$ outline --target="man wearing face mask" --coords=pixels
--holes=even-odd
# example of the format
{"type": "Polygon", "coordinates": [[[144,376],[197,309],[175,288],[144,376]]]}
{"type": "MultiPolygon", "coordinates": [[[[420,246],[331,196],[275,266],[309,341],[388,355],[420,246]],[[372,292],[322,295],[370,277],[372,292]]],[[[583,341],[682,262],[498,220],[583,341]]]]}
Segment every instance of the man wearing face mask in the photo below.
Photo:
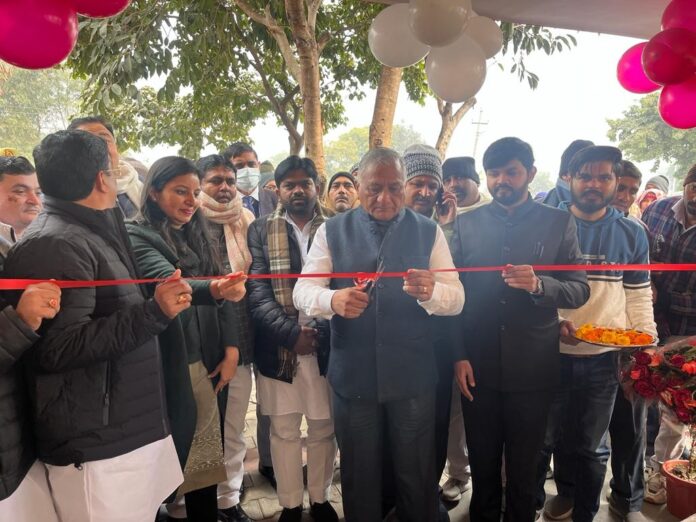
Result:
{"type": "Polygon", "coordinates": [[[251,211],[257,219],[274,211],[277,203],[277,196],[270,191],[260,190],[259,183],[261,175],[260,164],[257,154],[251,146],[242,142],[234,142],[221,155],[236,168],[237,176],[237,188],[242,195],[242,202],[245,208],[251,211]]]}

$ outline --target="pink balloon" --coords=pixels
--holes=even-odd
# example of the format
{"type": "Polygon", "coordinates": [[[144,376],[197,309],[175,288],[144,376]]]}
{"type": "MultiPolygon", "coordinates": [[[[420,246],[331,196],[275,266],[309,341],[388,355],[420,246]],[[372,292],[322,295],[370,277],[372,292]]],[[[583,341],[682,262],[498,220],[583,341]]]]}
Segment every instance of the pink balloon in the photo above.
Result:
{"type": "Polygon", "coordinates": [[[76,42],[78,33],[78,21],[75,9],[69,0],[3,0],[0,4],[0,58],[21,68],[32,69],[49,68],[61,62],[70,54],[76,42]]]}
{"type": "Polygon", "coordinates": [[[673,0],[667,7],[663,13],[662,20],[662,29],[681,28],[688,29],[692,31],[696,31],[696,2],[693,0],[673,0]]]}
{"type": "Polygon", "coordinates": [[[694,75],[688,80],[680,84],[665,86],[660,94],[659,105],[659,112],[663,120],[670,126],[680,129],[690,129],[696,127],[696,75],[694,75]]]}
{"type": "Polygon", "coordinates": [[[653,37],[644,48],[642,55],[642,64],[647,77],[653,81],[665,85],[677,84],[688,80],[696,70],[696,33],[683,28],[673,28],[664,30],[653,37]]]}
{"type": "Polygon", "coordinates": [[[76,9],[79,14],[89,17],[98,18],[102,18],[114,16],[120,13],[127,8],[130,3],[130,0],[71,0],[76,9]]]}
{"type": "Polygon", "coordinates": [[[617,68],[617,75],[619,83],[628,91],[641,94],[650,93],[660,88],[660,86],[652,81],[647,77],[643,68],[641,59],[643,51],[648,42],[642,42],[631,47],[623,54],[618,63],[617,68]]]}

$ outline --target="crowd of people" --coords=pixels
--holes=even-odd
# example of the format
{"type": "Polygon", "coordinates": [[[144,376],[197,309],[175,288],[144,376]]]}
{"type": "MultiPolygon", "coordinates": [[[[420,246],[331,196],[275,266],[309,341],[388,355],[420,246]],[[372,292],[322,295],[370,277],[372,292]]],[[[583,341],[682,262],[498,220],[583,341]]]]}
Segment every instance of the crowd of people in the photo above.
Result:
{"type": "Polygon", "coordinates": [[[641,194],[642,173],[615,148],[577,139],[562,154],[557,186],[535,198],[528,189],[536,174],[533,147],[516,137],[499,138],[483,155],[486,194],[472,157],[442,159],[434,148],[416,143],[400,154],[388,148],[371,149],[352,169],[333,173],[324,187],[312,159],[290,156],[274,167],[241,141],[220,152],[194,160],[173,156],[158,159],[150,168],[118,154],[113,126],[101,117],[83,117],[43,139],[33,152],[34,165],[24,157],[0,158],[0,272],[3,278],[42,280],[19,291],[3,291],[0,312],[0,520],[23,522],[152,522],[164,503],[169,520],[249,522],[242,507],[246,414],[255,381],[259,471],[277,491],[281,522],[300,522],[306,483],[310,515],[318,522],[339,520],[329,496],[335,469],[340,466],[343,508],[346,522],[380,522],[393,511],[400,522],[449,521],[447,507],[472,489],[469,511],[472,522],[555,520],[591,521],[597,514],[609,459],[613,468],[608,507],[624,521],[641,522],[642,502],[665,503],[660,464],[684,452],[686,429],[673,415],[622,392],[619,370],[630,354],[577,340],[574,329],[586,323],[645,331],[665,343],[696,334],[696,274],[614,270],[611,265],[696,262],[696,165],[686,174],[679,194],[670,197],[667,177],[654,177],[641,194]],[[536,272],[533,265],[577,265],[577,269],[536,272]],[[559,494],[547,500],[544,485],[553,477],[559,494]],[[62,289],[52,281],[85,281],[81,287],[62,289]],[[457,272],[451,269],[488,266],[504,270],[457,272]],[[602,271],[584,271],[582,265],[602,265],[602,271]],[[136,284],[140,278],[159,280],[158,284],[136,284]]]}

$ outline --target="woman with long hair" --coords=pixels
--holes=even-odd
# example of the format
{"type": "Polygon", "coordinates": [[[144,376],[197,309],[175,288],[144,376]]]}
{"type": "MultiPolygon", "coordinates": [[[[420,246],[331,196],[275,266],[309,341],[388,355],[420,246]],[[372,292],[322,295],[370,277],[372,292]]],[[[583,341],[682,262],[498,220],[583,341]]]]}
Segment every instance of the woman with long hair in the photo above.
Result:
{"type": "MultiPolygon", "coordinates": [[[[184,475],[184,482],[177,491],[177,499],[184,497],[188,521],[217,522],[217,484],[226,479],[220,429],[220,418],[225,406],[226,393],[217,395],[234,376],[239,358],[232,310],[229,301],[237,302],[244,297],[246,276],[241,272],[225,277],[219,256],[210,239],[204,217],[198,212],[201,174],[192,161],[181,157],[164,157],[153,164],[145,180],[139,217],[127,226],[140,273],[147,278],[164,278],[179,268],[183,277],[222,276],[212,280],[189,280],[193,290],[191,307],[179,315],[159,337],[162,356],[168,412],[173,437],[184,475]]],[[[174,515],[177,504],[167,506],[174,515]]]]}

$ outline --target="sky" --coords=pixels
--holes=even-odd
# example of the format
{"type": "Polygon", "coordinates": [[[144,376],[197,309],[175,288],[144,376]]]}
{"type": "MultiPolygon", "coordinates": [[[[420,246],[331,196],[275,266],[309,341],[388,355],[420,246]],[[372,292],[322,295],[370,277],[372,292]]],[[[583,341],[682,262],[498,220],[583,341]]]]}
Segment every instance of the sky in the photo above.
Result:
{"type": "MultiPolygon", "coordinates": [[[[537,169],[556,175],[562,151],[573,139],[589,139],[598,144],[609,144],[607,118],[615,118],[641,97],[622,89],[616,78],[616,65],[622,54],[639,40],[630,38],[572,31],[578,41],[577,47],[549,56],[540,51],[526,59],[527,68],[541,77],[537,90],[532,90],[514,74],[501,71],[490,59],[486,81],[477,96],[478,103],[462,120],[453,136],[447,156],[474,155],[479,171],[483,152],[490,143],[503,136],[516,136],[530,143],[535,153],[537,169]],[[473,153],[477,127],[473,123],[480,120],[488,123],[481,126],[477,150],[473,153]]],[[[440,119],[434,99],[422,106],[411,102],[401,88],[394,122],[413,126],[433,146],[440,129],[440,119]]],[[[250,134],[260,158],[264,160],[288,149],[285,130],[270,119],[252,128],[250,134]]],[[[329,132],[325,137],[325,144],[350,128],[369,126],[372,117],[374,91],[370,90],[362,101],[346,101],[347,124],[329,132]]],[[[174,148],[160,147],[142,151],[140,155],[150,163],[163,154],[176,152],[174,148]]],[[[648,177],[651,163],[639,165],[644,169],[644,177],[648,177]]]]}

